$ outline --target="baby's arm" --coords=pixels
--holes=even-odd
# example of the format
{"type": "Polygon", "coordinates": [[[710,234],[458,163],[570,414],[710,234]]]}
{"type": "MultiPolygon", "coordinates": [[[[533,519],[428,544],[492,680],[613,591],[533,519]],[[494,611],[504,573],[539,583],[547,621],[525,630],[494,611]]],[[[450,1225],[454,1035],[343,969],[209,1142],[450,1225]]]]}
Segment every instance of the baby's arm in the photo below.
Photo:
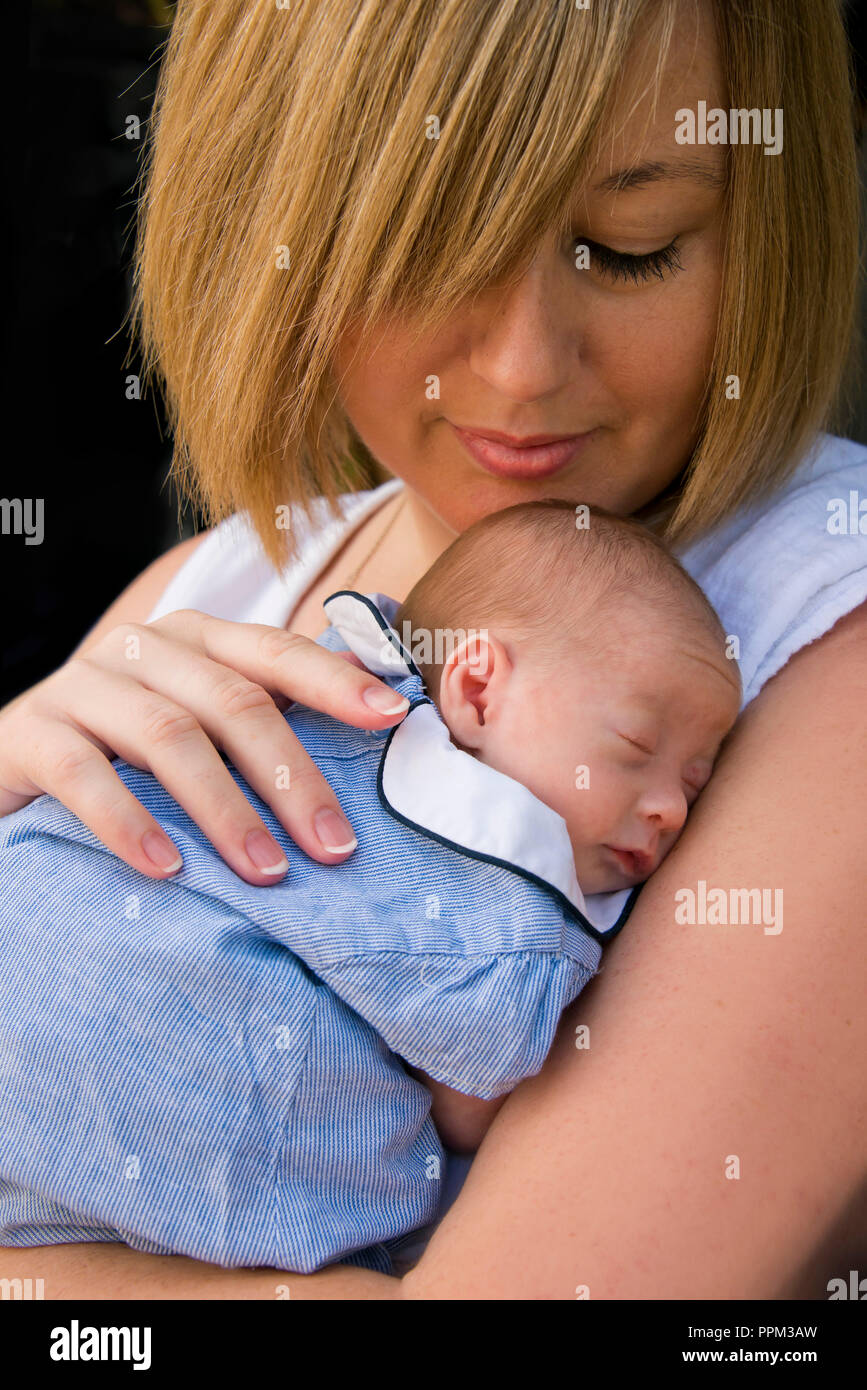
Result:
{"type": "Polygon", "coordinates": [[[432,1096],[431,1114],[442,1141],[446,1147],[457,1153],[474,1153],[480,1145],[495,1116],[507,1097],[508,1093],[490,1100],[485,1100],[464,1094],[433,1079],[419,1069],[406,1064],[410,1073],[430,1091],[432,1096]]]}

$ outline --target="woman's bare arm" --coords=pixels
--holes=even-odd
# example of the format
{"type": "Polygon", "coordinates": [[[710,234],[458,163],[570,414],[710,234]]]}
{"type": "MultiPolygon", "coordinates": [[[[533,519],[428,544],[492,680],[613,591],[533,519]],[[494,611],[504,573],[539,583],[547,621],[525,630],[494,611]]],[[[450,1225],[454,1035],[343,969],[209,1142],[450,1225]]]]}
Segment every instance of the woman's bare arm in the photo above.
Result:
{"type": "MultiPolygon", "coordinates": [[[[867,605],[796,656],[749,706],[677,846],[643,891],[626,930],[608,950],[601,974],[569,1010],[542,1073],[513,1091],[483,1142],[463,1189],[415,1269],[400,1280],[340,1266],[312,1276],[284,1275],[293,1298],[573,1299],[584,1285],[592,1298],[774,1298],[851,1196],[864,1171],[867,1130],[861,1060],[867,1047],[863,970],[863,789],[867,775],[863,713],[867,691],[867,605]],[[674,894],[701,881],[710,887],[783,890],[783,931],[772,935],[759,926],[676,925],[674,894]],[[590,1025],[590,1050],[574,1048],[575,1027],[590,1025]]],[[[277,1277],[271,1271],[231,1271],[95,1244],[3,1252],[4,1273],[46,1278],[46,1297],[273,1297],[277,1277]]]]}
{"type": "Polygon", "coordinates": [[[44,1300],[285,1300],[373,1300],[400,1299],[402,1290],[400,1279],[340,1264],[309,1276],[270,1269],[227,1269],[180,1256],[143,1254],[122,1244],[96,1242],[42,1247],[0,1248],[0,1278],[44,1280],[44,1300]]]}
{"type": "Polygon", "coordinates": [[[131,581],[89,631],[76,648],[74,655],[82,654],[94,646],[116,626],[124,622],[145,623],[171,580],[209,533],[204,531],[179,543],[158,557],[131,581]]]}

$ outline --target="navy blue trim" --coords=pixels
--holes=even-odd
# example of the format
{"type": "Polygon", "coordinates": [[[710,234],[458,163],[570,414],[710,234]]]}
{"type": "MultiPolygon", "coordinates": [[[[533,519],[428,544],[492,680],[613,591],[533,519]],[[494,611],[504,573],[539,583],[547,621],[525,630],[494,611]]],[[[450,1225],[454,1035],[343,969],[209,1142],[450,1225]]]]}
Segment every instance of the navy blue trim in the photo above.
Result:
{"type": "Polygon", "coordinates": [[[601,943],[605,944],[611,940],[621,931],[633,909],[644,884],[638,884],[632,890],[616,923],[608,930],[600,935],[601,943]]]}
{"type": "Polygon", "coordinates": [[[423,675],[414,661],[410,653],[408,653],[395,629],[389,624],[377,606],[364,595],[352,590],[339,590],[329,595],[323,602],[323,608],[327,609],[327,605],[332,599],[343,596],[350,596],[357,599],[366,606],[373,615],[382,631],[386,634],[389,643],[409,668],[411,673],[423,680],[423,675]]]}
{"type": "MultiPolygon", "coordinates": [[[[378,798],[383,808],[397,821],[420,834],[466,857],[503,868],[547,891],[582,929],[601,945],[605,945],[621,930],[633,908],[641,885],[637,886],[630,895],[617,922],[609,930],[601,931],[593,926],[579,909],[556,887],[533,873],[509,862],[454,842],[405,817],[390,804],[385,794],[383,784],[383,769],[391,742],[403,721],[389,732],[378,767],[376,787],[378,798]]],[[[404,719],[419,705],[434,703],[429,697],[425,696],[411,702],[404,719]]]]}

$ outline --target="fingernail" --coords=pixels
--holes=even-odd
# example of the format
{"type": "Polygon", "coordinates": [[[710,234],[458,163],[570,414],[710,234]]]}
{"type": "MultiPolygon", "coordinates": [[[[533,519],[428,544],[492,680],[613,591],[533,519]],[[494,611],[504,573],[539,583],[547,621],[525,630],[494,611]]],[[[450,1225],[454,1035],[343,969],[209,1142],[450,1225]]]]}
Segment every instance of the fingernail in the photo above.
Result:
{"type": "Polygon", "coordinates": [[[274,839],[264,831],[259,829],[249,832],[245,840],[246,851],[252,863],[263,873],[271,875],[278,875],[287,871],[289,866],[287,859],[274,839]]]}
{"type": "Polygon", "coordinates": [[[158,832],[149,829],[142,838],[141,842],[145,855],[162,872],[166,874],[175,872],[182,867],[183,861],[175,845],[167,838],[158,832]]]}
{"type": "Polygon", "coordinates": [[[314,815],[314,825],[323,848],[332,853],[343,853],[355,848],[358,842],[348,822],[331,808],[322,808],[314,815]]]}
{"type": "Polygon", "coordinates": [[[409,706],[409,700],[403,697],[397,698],[394,692],[383,686],[367,687],[362,694],[362,700],[379,714],[394,714],[404,710],[409,706]]]}

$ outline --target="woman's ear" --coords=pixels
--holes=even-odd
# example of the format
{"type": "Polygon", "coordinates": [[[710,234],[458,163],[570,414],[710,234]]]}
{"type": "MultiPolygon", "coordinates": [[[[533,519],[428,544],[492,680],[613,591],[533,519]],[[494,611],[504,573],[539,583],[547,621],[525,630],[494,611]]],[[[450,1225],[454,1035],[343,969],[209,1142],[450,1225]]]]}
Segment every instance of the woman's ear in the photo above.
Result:
{"type": "Polygon", "coordinates": [[[441,673],[438,704],[441,714],[451,733],[460,745],[470,750],[483,749],[491,726],[504,706],[513,670],[513,663],[503,643],[484,631],[467,636],[448,656],[441,673]]]}

